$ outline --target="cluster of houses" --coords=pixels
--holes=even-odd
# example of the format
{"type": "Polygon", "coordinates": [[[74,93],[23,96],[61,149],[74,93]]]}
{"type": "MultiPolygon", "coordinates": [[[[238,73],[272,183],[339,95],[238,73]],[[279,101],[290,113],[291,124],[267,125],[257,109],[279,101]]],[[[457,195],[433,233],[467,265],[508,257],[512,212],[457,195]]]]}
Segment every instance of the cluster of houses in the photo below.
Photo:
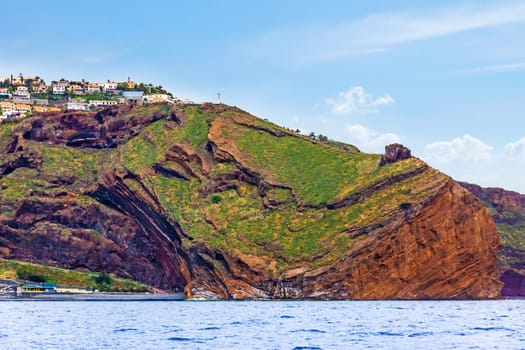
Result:
{"type": "Polygon", "coordinates": [[[117,82],[109,80],[103,83],[91,83],[84,80],[80,81],[72,81],[61,79],[48,85],[39,77],[24,78],[21,73],[20,76],[4,78],[0,78],[0,119],[25,116],[35,112],[54,112],[64,110],[89,110],[119,104],[133,104],[156,103],[191,103],[191,101],[177,98],[160,87],[155,87],[151,84],[135,83],[129,78],[124,82],[117,82]]]}

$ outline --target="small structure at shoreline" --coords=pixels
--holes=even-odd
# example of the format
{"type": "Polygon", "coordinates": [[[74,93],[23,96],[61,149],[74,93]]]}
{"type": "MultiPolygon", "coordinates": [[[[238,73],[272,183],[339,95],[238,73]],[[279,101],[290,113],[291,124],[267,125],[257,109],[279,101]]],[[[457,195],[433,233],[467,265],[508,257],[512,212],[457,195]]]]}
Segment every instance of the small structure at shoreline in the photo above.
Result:
{"type": "Polygon", "coordinates": [[[88,287],[73,286],[57,285],[54,283],[23,281],[20,282],[22,283],[18,285],[16,289],[16,295],[19,296],[39,294],[59,294],[63,293],[72,294],[85,294],[94,293],[93,289],[88,287]]]}

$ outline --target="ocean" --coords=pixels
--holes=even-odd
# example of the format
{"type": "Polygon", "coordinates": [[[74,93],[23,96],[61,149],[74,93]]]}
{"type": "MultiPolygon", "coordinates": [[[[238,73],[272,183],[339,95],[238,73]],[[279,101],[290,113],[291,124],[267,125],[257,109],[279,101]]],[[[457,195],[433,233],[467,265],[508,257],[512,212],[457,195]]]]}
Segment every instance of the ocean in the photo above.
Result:
{"type": "Polygon", "coordinates": [[[0,301],[0,348],[5,349],[237,349],[483,349],[525,349],[525,300],[514,299],[493,301],[186,301],[119,302],[23,301],[0,301]]]}

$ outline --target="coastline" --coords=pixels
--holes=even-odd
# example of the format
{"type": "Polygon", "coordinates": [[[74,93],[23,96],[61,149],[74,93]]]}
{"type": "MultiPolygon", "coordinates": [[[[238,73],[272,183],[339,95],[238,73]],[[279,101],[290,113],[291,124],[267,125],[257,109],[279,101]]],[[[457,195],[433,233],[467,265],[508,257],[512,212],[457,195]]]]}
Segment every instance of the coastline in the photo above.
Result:
{"type": "Polygon", "coordinates": [[[81,294],[51,293],[39,294],[19,296],[0,296],[0,302],[3,301],[181,301],[185,300],[185,293],[152,294],[142,294],[132,293],[128,294],[120,293],[103,293],[81,294]]]}

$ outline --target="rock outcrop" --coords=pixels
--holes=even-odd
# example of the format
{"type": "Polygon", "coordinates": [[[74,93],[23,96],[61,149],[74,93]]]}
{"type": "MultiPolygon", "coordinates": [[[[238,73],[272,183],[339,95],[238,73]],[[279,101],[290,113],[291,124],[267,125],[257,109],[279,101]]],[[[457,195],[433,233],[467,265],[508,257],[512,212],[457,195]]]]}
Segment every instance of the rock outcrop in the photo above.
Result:
{"type": "Polygon", "coordinates": [[[502,292],[502,296],[525,296],[525,195],[513,191],[509,191],[499,188],[483,188],[477,185],[465,183],[459,183],[465,188],[481,200],[490,211],[499,231],[502,245],[499,254],[498,269],[504,286],[502,292]]]}
{"type": "Polygon", "coordinates": [[[360,299],[499,298],[501,287],[496,268],[497,251],[499,247],[497,231],[489,213],[478,200],[447,176],[412,157],[408,149],[400,145],[387,146],[384,157],[352,151],[352,147],[334,146],[305,137],[254,117],[238,109],[222,105],[169,106],[165,105],[112,107],[99,112],[74,112],[40,115],[0,125],[0,257],[68,268],[105,272],[141,281],[157,288],[182,291],[192,298],[249,299],[272,298],[313,299],[360,299]]]}
{"type": "Polygon", "coordinates": [[[390,163],[394,163],[398,161],[408,159],[412,157],[410,149],[400,144],[396,143],[385,146],[385,153],[381,156],[380,165],[383,166],[390,163]]]}

